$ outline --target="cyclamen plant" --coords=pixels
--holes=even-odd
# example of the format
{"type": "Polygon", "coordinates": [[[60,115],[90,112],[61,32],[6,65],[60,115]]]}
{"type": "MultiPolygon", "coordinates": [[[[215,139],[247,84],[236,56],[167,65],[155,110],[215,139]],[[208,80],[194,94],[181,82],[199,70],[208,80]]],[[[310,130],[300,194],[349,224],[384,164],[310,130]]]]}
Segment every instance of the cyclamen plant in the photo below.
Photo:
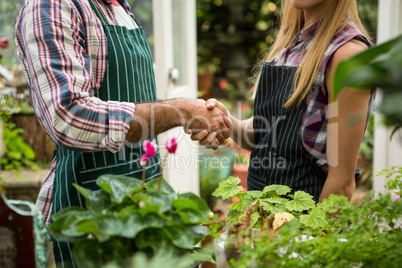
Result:
{"type": "MultiPolygon", "coordinates": [[[[101,190],[93,191],[82,187],[78,185],[74,185],[85,198],[86,208],[70,207],[62,210],[53,215],[49,230],[54,239],[67,242],[75,243],[73,250],[73,256],[77,267],[103,267],[110,262],[119,267],[127,267],[127,261],[134,253],[143,252],[149,257],[157,256],[160,251],[174,253],[174,256],[189,256],[200,259],[200,254],[189,254],[195,251],[195,247],[208,233],[208,229],[201,225],[209,221],[209,208],[204,200],[192,193],[176,193],[169,184],[164,181],[161,175],[158,180],[150,180],[146,182],[135,178],[115,175],[103,175],[97,179],[97,184],[101,190]]],[[[144,142],[144,149],[143,164],[145,170],[148,160],[156,155],[156,144],[151,142],[144,142]]],[[[177,143],[175,139],[171,139],[166,143],[168,153],[176,153],[177,143]]],[[[204,258],[209,259],[210,255],[204,258]]]]}

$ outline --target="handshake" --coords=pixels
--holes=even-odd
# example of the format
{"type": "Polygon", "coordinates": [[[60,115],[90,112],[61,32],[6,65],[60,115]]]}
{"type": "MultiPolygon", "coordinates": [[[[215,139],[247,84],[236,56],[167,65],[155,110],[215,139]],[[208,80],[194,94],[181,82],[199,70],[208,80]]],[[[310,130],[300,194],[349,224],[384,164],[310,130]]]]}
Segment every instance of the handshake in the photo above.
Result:
{"type": "Polygon", "coordinates": [[[217,149],[221,144],[225,143],[225,140],[231,136],[234,118],[229,113],[223,104],[214,99],[210,99],[207,101],[200,99],[195,100],[181,99],[173,99],[168,100],[144,103],[136,103],[135,108],[135,114],[129,130],[126,136],[126,142],[133,143],[153,137],[172,128],[182,126],[187,134],[191,134],[192,140],[200,141],[200,144],[210,148],[217,149]]]}
{"type": "Polygon", "coordinates": [[[201,106],[198,111],[194,111],[196,115],[191,118],[184,127],[184,131],[188,134],[191,134],[191,139],[195,141],[199,141],[201,145],[205,145],[207,148],[211,148],[215,150],[221,145],[225,143],[226,139],[230,137],[232,132],[233,123],[232,121],[233,119],[228,111],[224,105],[215,99],[210,99],[206,101],[200,100],[196,100],[200,102],[205,102],[206,111],[201,106]]]}

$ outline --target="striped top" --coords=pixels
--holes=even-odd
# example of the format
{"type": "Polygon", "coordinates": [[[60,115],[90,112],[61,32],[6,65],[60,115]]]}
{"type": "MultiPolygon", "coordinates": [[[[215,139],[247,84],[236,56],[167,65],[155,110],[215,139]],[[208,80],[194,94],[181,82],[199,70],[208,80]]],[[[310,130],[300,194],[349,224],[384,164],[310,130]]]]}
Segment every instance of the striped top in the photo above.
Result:
{"type": "MultiPolygon", "coordinates": [[[[299,132],[301,136],[301,142],[304,150],[307,154],[317,165],[321,167],[324,172],[328,172],[328,162],[326,152],[327,132],[328,110],[328,94],[325,85],[325,70],[330,59],[337,49],[348,41],[354,41],[361,42],[370,47],[370,43],[354,23],[349,23],[333,37],[324,55],[321,66],[312,88],[306,98],[305,106],[303,110],[299,132]]],[[[314,38],[319,22],[296,34],[293,44],[281,52],[273,61],[273,65],[297,66],[301,63],[314,38]]],[[[369,107],[368,116],[370,111],[369,107]]]]}
{"type": "MultiPolygon", "coordinates": [[[[40,124],[52,140],[60,147],[77,151],[105,151],[118,152],[123,147],[126,134],[133,119],[135,108],[134,103],[111,101],[103,101],[96,97],[97,89],[99,89],[106,73],[108,59],[107,50],[107,39],[101,22],[92,10],[88,0],[26,0],[18,17],[15,31],[17,52],[21,62],[25,68],[25,74],[30,92],[33,107],[40,124]],[[105,116],[95,116],[100,114],[105,116]]],[[[50,221],[51,205],[56,164],[56,159],[54,159],[40,191],[36,205],[43,215],[48,225],[50,221]]],[[[120,12],[107,0],[94,0],[95,4],[102,10],[104,16],[110,24],[124,26],[131,28],[137,27],[132,14],[120,12]]],[[[129,6],[126,0],[118,0],[125,10],[129,12],[129,6]]]]}

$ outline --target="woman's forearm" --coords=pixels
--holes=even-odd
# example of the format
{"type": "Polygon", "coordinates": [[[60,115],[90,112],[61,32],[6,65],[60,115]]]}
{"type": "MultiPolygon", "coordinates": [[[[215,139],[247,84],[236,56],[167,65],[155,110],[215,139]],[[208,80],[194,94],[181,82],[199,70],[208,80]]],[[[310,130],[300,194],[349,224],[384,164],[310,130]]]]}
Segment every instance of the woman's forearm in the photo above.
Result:
{"type": "Polygon", "coordinates": [[[232,137],[233,141],[243,149],[251,151],[255,146],[255,141],[253,125],[253,118],[248,119],[244,120],[240,120],[236,118],[231,115],[229,115],[230,118],[232,122],[232,126],[233,128],[232,133],[232,137]]]}

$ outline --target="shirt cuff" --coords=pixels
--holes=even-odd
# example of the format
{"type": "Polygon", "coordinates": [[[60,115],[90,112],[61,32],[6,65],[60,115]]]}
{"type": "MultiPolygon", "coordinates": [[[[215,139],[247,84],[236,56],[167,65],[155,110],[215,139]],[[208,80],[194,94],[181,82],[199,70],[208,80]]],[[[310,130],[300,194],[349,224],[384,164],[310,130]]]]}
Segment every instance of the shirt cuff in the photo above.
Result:
{"type": "Polygon", "coordinates": [[[124,102],[108,101],[108,109],[109,121],[108,123],[109,129],[106,135],[101,142],[104,147],[111,152],[114,153],[118,152],[125,144],[125,139],[127,134],[129,130],[134,117],[135,111],[135,104],[133,103],[124,102]]]}

